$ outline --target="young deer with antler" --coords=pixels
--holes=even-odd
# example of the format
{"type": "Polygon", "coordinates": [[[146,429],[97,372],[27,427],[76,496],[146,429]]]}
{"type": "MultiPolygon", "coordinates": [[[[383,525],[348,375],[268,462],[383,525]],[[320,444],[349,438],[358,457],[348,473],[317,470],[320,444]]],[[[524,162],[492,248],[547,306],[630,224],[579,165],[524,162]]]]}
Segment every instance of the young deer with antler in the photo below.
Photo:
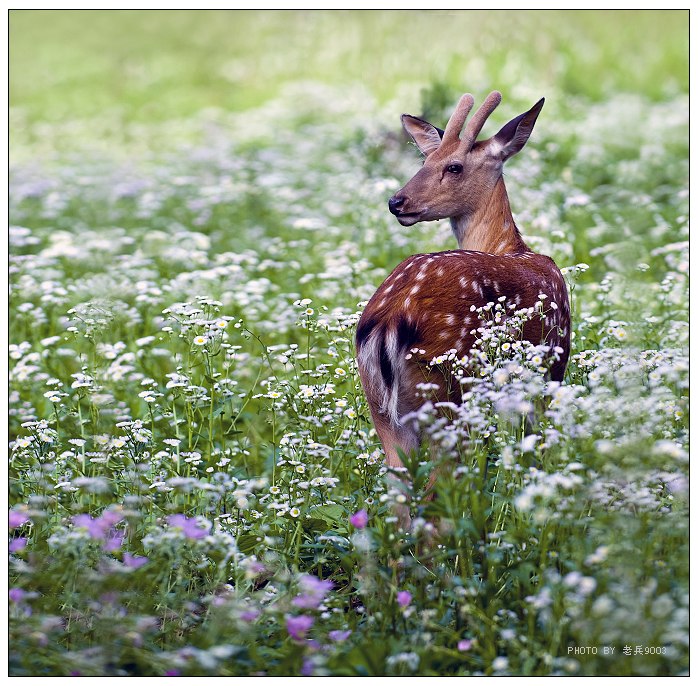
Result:
{"type": "MultiPolygon", "coordinates": [[[[528,322],[523,329],[524,340],[558,349],[558,358],[551,363],[550,377],[561,382],[568,361],[570,328],[568,295],[563,276],[551,258],[532,252],[523,240],[513,219],[503,178],[503,163],[524,148],[545,100],[506,124],[495,136],[483,141],[476,140],[487,118],[501,102],[501,94],[493,91],[460,134],[475,100],[469,93],[462,96],[444,131],[419,118],[403,114],[402,124],[426,158],[422,168],[389,202],[389,208],[402,226],[449,217],[459,250],[412,256],[397,266],[374,294],[361,316],[356,333],[359,372],[388,466],[403,467],[399,451],[408,454],[420,446],[421,437],[411,421],[403,423],[402,418],[420,408],[424,401],[415,388],[424,381],[429,360],[454,348],[459,356],[467,354],[473,346],[478,322],[470,307],[479,308],[503,296],[520,308],[535,307],[541,293],[546,295],[545,319],[528,322]]],[[[459,389],[440,388],[435,394],[438,401],[460,402],[459,389]]]]}

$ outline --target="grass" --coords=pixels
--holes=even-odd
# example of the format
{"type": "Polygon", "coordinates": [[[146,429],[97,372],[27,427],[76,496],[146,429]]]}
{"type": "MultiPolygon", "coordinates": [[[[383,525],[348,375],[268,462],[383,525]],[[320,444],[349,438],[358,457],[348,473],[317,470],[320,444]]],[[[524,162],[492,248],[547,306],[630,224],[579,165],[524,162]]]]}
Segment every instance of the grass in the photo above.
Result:
{"type": "Polygon", "coordinates": [[[115,109],[128,120],[157,121],[190,116],[206,107],[237,111],[257,106],[279,93],[285,84],[308,79],[334,85],[360,83],[382,103],[406,92],[405,84],[425,85],[436,81],[481,92],[497,84],[520,84],[541,93],[559,92],[598,100],[616,91],[642,92],[655,99],[688,90],[688,11],[423,11],[103,11],[13,10],[10,14],[10,103],[23,109],[30,119],[63,120],[97,116],[115,109]],[[652,50],[642,49],[648,35],[652,35],[652,50]]]}
{"type": "MultiPolygon", "coordinates": [[[[688,672],[688,116],[685,12],[467,13],[334,13],[11,12],[10,344],[10,673],[14,675],[674,675],[688,672]],[[493,86],[505,93],[492,129],[546,94],[546,105],[527,148],[509,165],[507,181],[515,216],[529,243],[564,267],[573,299],[573,354],[563,386],[548,384],[526,348],[506,356],[506,335],[483,315],[482,340],[497,341],[497,354],[472,358],[466,373],[483,379],[449,421],[421,412],[447,467],[435,501],[425,500],[426,454],[411,459],[413,530],[398,531],[391,507],[405,496],[389,483],[355,369],[354,328],[363,304],[398,261],[413,253],[453,247],[446,222],[401,229],[386,212],[385,200],[419,168],[415,153],[398,134],[399,112],[423,110],[439,125],[465,87],[481,95],[493,86]],[[657,50],[630,50],[630,44],[652,25],[657,50]],[[405,49],[405,36],[422,36],[420,60],[405,49]],[[523,430],[530,407],[542,405],[532,433],[523,430]]],[[[464,363],[445,359],[439,373],[461,374],[464,363]]]]}

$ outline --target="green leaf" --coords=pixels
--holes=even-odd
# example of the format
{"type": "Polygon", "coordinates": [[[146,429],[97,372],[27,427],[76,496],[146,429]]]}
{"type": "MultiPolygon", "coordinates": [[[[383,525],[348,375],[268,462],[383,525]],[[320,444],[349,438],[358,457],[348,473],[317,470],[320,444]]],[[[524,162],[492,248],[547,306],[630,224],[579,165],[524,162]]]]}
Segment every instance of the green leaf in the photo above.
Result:
{"type": "Polygon", "coordinates": [[[332,524],[341,522],[345,520],[347,514],[346,510],[343,506],[336,504],[330,505],[322,505],[311,510],[312,518],[322,519],[324,522],[332,524]]]}
{"type": "Polygon", "coordinates": [[[244,554],[250,554],[263,542],[263,536],[253,533],[246,533],[241,535],[236,539],[238,550],[244,554]]]}

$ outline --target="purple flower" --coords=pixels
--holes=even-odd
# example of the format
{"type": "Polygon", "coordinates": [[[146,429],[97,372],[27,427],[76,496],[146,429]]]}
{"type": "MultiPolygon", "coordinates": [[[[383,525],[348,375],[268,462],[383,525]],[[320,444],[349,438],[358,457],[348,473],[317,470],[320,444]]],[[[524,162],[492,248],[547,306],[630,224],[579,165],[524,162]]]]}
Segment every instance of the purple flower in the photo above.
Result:
{"type": "Polygon", "coordinates": [[[180,671],[176,669],[172,669],[170,670],[166,670],[165,675],[166,676],[178,676],[180,675],[180,671]]]}
{"type": "Polygon", "coordinates": [[[314,576],[310,575],[304,575],[299,578],[299,584],[300,588],[303,593],[295,597],[292,602],[296,606],[302,609],[316,609],[324,600],[326,595],[334,586],[333,582],[326,580],[321,580],[314,576]]]}
{"type": "Polygon", "coordinates": [[[312,676],[314,669],[314,663],[311,657],[306,657],[303,661],[302,666],[300,670],[300,676],[312,676]]]}
{"type": "Polygon", "coordinates": [[[365,509],[361,509],[355,513],[350,517],[350,522],[353,527],[357,529],[361,529],[365,528],[368,522],[368,514],[365,509]]]}
{"type": "Polygon", "coordinates": [[[397,602],[400,607],[407,607],[411,603],[412,597],[411,593],[408,591],[399,591],[397,594],[397,602]]]}
{"type": "Polygon", "coordinates": [[[348,630],[343,631],[341,630],[333,630],[328,633],[328,637],[333,641],[337,642],[341,642],[347,639],[351,635],[352,631],[348,630]]]}
{"type": "Polygon", "coordinates": [[[266,571],[266,567],[260,562],[251,558],[246,566],[246,570],[249,574],[254,575],[258,575],[263,573],[266,571]]]}
{"type": "Polygon", "coordinates": [[[460,641],[459,641],[457,645],[457,649],[462,652],[469,651],[472,646],[473,641],[468,639],[464,639],[460,641]]]}
{"type": "Polygon", "coordinates": [[[137,569],[139,568],[148,562],[148,558],[141,556],[134,556],[127,552],[123,554],[123,561],[124,565],[130,568],[137,569]]]}
{"type": "Polygon", "coordinates": [[[318,598],[314,596],[305,594],[302,594],[297,596],[292,600],[292,604],[297,607],[304,610],[315,609],[321,604],[323,598],[318,598]]]}
{"type": "Polygon", "coordinates": [[[9,589],[9,600],[14,603],[18,604],[23,600],[26,595],[26,591],[18,587],[14,587],[9,589]]]}
{"type": "Polygon", "coordinates": [[[324,596],[333,588],[334,584],[331,580],[322,580],[312,575],[302,575],[299,579],[299,585],[304,592],[320,595],[324,596]]]}
{"type": "Polygon", "coordinates": [[[104,539],[111,528],[117,523],[123,519],[123,516],[113,511],[104,511],[102,515],[93,519],[89,514],[81,514],[73,517],[73,522],[74,526],[87,529],[90,537],[97,539],[104,539]]]}
{"type": "Polygon", "coordinates": [[[107,529],[113,526],[119,522],[124,519],[123,515],[113,510],[105,510],[99,518],[101,525],[107,529]]]}
{"type": "Polygon", "coordinates": [[[172,515],[167,518],[168,525],[173,528],[180,528],[186,537],[192,539],[200,539],[208,535],[208,528],[200,528],[198,520],[195,517],[189,518],[182,514],[175,514],[177,515],[172,515]]]}
{"type": "Polygon", "coordinates": [[[16,528],[24,524],[29,521],[29,517],[23,512],[16,510],[11,509],[9,512],[9,528],[16,528]]]}
{"type": "Polygon", "coordinates": [[[252,609],[243,611],[240,615],[240,619],[245,622],[250,623],[255,621],[259,617],[260,613],[259,611],[252,609]]]}
{"type": "Polygon", "coordinates": [[[286,616],[286,628],[290,636],[295,640],[302,640],[307,632],[312,626],[314,622],[314,618],[307,615],[302,615],[298,616],[286,616]]]}
{"type": "Polygon", "coordinates": [[[112,533],[107,539],[103,547],[104,550],[108,552],[112,552],[119,549],[123,542],[124,538],[123,534],[117,533],[112,533]]]}
{"type": "Polygon", "coordinates": [[[101,521],[98,519],[93,519],[89,514],[83,514],[72,517],[74,526],[87,529],[90,537],[100,539],[104,537],[104,530],[101,521]]]}
{"type": "Polygon", "coordinates": [[[28,538],[24,537],[19,537],[12,540],[9,545],[9,552],[11,553],[18,552],[22,550],[26,547],[28,538]]]}

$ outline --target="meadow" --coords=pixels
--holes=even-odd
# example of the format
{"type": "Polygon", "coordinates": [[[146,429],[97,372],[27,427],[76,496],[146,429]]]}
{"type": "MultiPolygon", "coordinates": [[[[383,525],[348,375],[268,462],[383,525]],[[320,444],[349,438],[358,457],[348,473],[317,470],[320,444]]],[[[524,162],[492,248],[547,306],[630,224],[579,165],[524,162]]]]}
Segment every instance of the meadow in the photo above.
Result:
{"type": "Polygon", "coordinates": [[[675,675],[688,673],[688,12],[14,12],[10,13],[9,355],[9,672],[14,676],[483,675],[675,675]],[[506,179],[515,218],[529,246],[554,258],[568,280],[573,316],[572,355],[563,385],[549,382],[536,358],[507,338],[492,309],[481,313],[481,346],[466,360],[440,359],[445,372],[476,380],[461,409],[446,420],[426,404],[419,417],[440,447],[444,472],[434,500],[426,500],[427,450],[410,460],[411,493],[391,487],[356,370],[354,335],[362,307],[392,268],[410,254],[454,248],[448,221],[401,228],[387,210],[387,199],[419,169],[419,155],[400,131],[399,113],[409,112],[442,126],[461,93],[470,90],[479,102],[494,87],[505,96],[483,135],[547,97],[528,147],[508,165],[506,179]],[[400,532],[392,506],[409,499],[414,527],[400,532]],[[654,49],[639,50],[637,41],[651,28],[654,49]]]}

